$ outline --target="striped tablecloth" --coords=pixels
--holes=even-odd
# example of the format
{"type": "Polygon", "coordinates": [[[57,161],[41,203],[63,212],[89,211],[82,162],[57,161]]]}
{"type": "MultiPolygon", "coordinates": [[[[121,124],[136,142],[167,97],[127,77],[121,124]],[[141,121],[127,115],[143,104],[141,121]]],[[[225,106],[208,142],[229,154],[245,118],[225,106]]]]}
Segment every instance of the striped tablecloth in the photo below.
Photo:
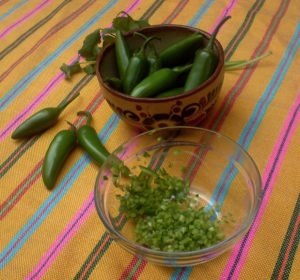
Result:
{"type": "Polygon", "coordinates": [[[298,245],[300,234],[300,146],[300,90],[299,84],[300,0],[292,0],[100,0],[0,0],[0,194],[0,280],[27,279],[136,279],[152,280],[171,279],[210,279],[300,279],[300,253],[298,245]],[[191,268],[170,268],[157,266],[132,256],[122,250],[110,237],[96,214],[93,198],[94,183],[99,167],[88,158],[79,148],[74,151],[64,166],[54,190],[50,192],[44,187],[41,176],[41,167],[46,149],[56,133],[66,127],[65,121],[60,121],[45,133],[23,141],[13,141],[10,136],[12,132],[20,123],[34,112],[46,107],[55,106],[63,99],[80,91],[80,96],[64,112],[61,117],[79,126],[85,118],[75,116],[78,110],[89,110],[93,115],[93,124],[109,152],[138,132],[122,122],[112,111],[103,97],[96,77],[80,73],[67,82],[59,69],[63,62],[69,63],[74,60],[85,36],[97,28],[110,26],[112,19],[122,10],[126,11],[136,19],[149,19],[150,24],[173,23],[194,26],[211,32],[222,17],[229,14],[233,17],[220,31],[218,38],[224,47],[227,60],[249,59],[269,51],[274,52],[271,56],[248,69],[226,72],[219,100],[204,125],[228,136],[239,142],[255,160],[262,175],[263,187],[263,197],[261,206],[253,224],[244,238],[230,251],[210,262],[191,268]]]}

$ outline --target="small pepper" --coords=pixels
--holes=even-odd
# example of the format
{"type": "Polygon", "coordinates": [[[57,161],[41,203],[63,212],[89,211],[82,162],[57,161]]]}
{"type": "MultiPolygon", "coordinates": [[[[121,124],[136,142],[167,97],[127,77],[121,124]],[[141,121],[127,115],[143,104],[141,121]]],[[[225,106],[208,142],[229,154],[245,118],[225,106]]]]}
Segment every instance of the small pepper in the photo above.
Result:
{"type": "Polygon", "coordinates": [[[150,43],[149,46],[150,46],[150,50],[148,55],[147,58],[149,66],[148,76],[149,75],[153,73],[162,68],[162,60],[159,55],[154,45],[150,43]]]}
{"type": "Polygon", "coordinates": [[[106,83],[111,87],[116,90],[121,92],[122,90],[122,83],[120,79],[116,77],[107,77],[106,79],[105,77],[103,81],[106,83]]]}
{"type": "Polygon", "coordinates": [[[171,89],[161,93],[155,96],[155,98],[162,98],[174,96],[178,95],[184,92],[184,88],[182,87],[177,87],[172,89],[171,89]]]}
{"type": "Polygon", "coordinates": [[[177,77],[181,74],[191,69],[191,64],[183,66],[178,66],[171,69],[169,68],[162,68],[152,74],[148,76],[139,83],[135,87],[130,94],[131,96],[136,97],[151,97],[156,95],[172,87],[176,82],[177,77]]]}
{"type": "Polygon", "coordinates": [[[81,111],[76,114],[79,115],[84,114],[88,117],[87,118],[86,124],[81,126],[77,131],[77,138],[80,145],[87,153],[89,156],[99,164],[102,165],[109,155],[110,154],[103,145],[98,137],[96,130],[90,125],[91,120],[92,116],[90,112],[86,111],[81,111]]]}
{"type": "Polygon", "coordinates": [[[74,125],[68,122],[71,127],[71,130],[63,130],[56,134],[56,135],[51,142],[46,153],[43,163],[42,168],[42,175],[43,181],[47,189],[51,190],[54,186],[58,175],[64,163],[68,156],[75,147],[76,145],[76,129],[74,125]]]}
{"type": "Polygon", "coordinates": [[[13,139],[17,139],[31,136],[41,132],[47,129],[52,126],[57,122],[58,118],[62,112],[75,98],[79,96],[79,92],[75,93],[70,99],[66,101],[62,101],[57,107],[51,107],[45,108],[37,112],[31,116],[18,126],[13,132],[11,136],[13,139]]]}
{"type": "Polygon", "coordinates": [[[198,48],[202,45],[203,41],[203,37],[199,32],[195,32],[195,33],[168,46],[159,52],[159,56],[162,62],[163,67],[173,67],[177,65],[179,65],[187,61],[189,57],[191,57],[198,48]]]}
{"type": "Polygon", "coordinates": [[[217,26],[213,32],[206,47],[204,49],[200,49],[196,52],[192,68],[189,73],[184,86],[184,90],[187,91],[192,89],[198,86],[207,80],[214,72],[218,64],[219,59],[217,54],[214,49],[214,44],[215,38],[219,30],[224,23],[232,17],[228,16],[223,18],[217,26]]]}
{"type": "Polygon", "coordinates": [[[123,81],[123,89],[125,93],[129,94],[134,87],[147,75],[148,71],[148,67],[149,67],[147,58],[145,54],[145,49],[147,45],[150,41],[154,39],[158,39],[158,38],[154,36],[146,39],[143,44],[141,48],[135,53],[133,55],[130,59],[129,62],[123,81]]]}
{"type": "Polygon", "coordinates": [[[131,52],[129,47],[125,39],[120,30],[116,30],[115,48],[115,52],[117,64],[118,71],[119,71],[120,78],[123,82],[123,80],[125,76],[126,70],[128,66],[131,55],[131,52]]]}

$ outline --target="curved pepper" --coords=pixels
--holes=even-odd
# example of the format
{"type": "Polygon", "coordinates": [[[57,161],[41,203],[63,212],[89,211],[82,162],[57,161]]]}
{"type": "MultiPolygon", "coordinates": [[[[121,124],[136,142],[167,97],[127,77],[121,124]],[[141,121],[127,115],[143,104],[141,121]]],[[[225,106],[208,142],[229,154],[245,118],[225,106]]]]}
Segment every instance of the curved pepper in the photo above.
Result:
{"type": "Polygon", "coordinates": [[[91,120],[92,116],[90,112],[86,111],[81,111],[76,114],[79,115],[83,114],[87,116],[87,119],[86,124],[81,126],[77,131],[77,138],[80,145],[87,153],[91,158],[99,164],[102,165],[107,158],[110,154],[103,145],[98,137],[96,130],[90,125],[91,120]]]}
{"type": "Polygon", "coordinates": [[[56,134],[49,146],[44,159],[42,167],[42,175],[43,181],[46,187],[50,190],[54,187],[57,177],[64,163],[71,151],[75,148],[76,144],[76,129],[74,125],[68,122],[71,127],[71,130],[63,130],[56,134]]]}
{"type": "Polygon", "coordinates": [[[192,56],[197,49],[202,45],[203,41],[203,37],[199,32],[195,32],[195,33],[170,45],[165,48],[159,52],[159,56],[161,60],[163,67],[173,67],[182,63],[186,62],[188,59],[188,57],[192,56]]]}
{"type": "Polygon", "coordinates": [[[168,89],[172,88],[176,82],[178,76],[191,68],[191,65],[184,66],[180,66],[172,68],[173,69],[167,68],[162,68],[148,76],[139,83],[135,87],[130,94],[131,96],[136,97],[151,97],[156,95],[168,89]]]}
{"type": "Polygon", "coordinates": [[[57,121],[59,116],[62,112],[67,106],[69,104],[80,94],[78,92],[67,101],[63,101],[56,107],[51,107],[45,108],[37,112],[27,119],[16,128],[13,132],[11,136],[13,139],[17,139],[31,136],[41,132],[45,130],[54,125],[57,121]]]}
{"type": "Polygon", "coordinates": [[[190,90],[198,86],[207,80],[214,72],[218,64],[219,59],[217,54],[213,48],[216,35],[223,24],[231,17],[227,16],[228,17],[223,18],[217,26],[213,32],[206,47],[204,49],[200,49],[196,52],[192,68],[189,73],[186,80],[184,87],[184,91],[190,90]]]}
{"type": "Polygon", "coordinates": [[[158,39],[158,38],[154,36],[146,39],[143,44],[139,51],[133,54],[129,61],[128,67],[127,67],[123,82],[123,89],[125,93],[129,94],[134,87],[147,75],[148,69],[148,62],[147,58],[145,54],[145,49],[147,45],[150,41],[154,39],[158,39]]]}
{"type": "Polygon", "coordinates": [[[123,82],[123,80],[125,76],[126,70],[128,66],[131,55],[131,52],[128,45],[123,36],[121,31],[120,30],[116,30],[115,48],[115,52],[117,64],[118,71],[119,71],[120,78],[123,82]]]}

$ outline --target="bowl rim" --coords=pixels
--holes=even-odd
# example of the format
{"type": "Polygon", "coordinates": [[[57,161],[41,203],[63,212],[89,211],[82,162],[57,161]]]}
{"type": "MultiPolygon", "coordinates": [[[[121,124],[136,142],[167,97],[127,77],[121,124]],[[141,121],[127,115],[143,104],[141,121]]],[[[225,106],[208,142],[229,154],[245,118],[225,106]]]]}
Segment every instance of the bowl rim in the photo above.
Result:
{"type": "MultiPolygon", "coordinates": [[[[160,103],[160,102],[176,100],[179,98],[187,97],[197,93],[211,84],[219,75],[225,68],[224,55],[224,51],[222,46],[216,37],[214,43],[218,51],[219,58],[219,62],[216,69],[212,75],[203,83],[197,87],[188,91],[182,93],[178,95],[167,97],[158,98],[148,97],[134,97],[116,90],[112,88],[106,83],[104,81],[99,69],[103,57],[108,48],[113,48],[115,41],[115,39],[112,40],[102,48],[96,59],[96,75],[99,82],[102,87],[115,96],[124,99],[128,101],[132,101],[146,103],[160,103]]],[[[129,31],[129,32],[124,33],[124,36],[132,36],[134,32],[142,32],[146,30],[153,29],[162,29],[166,28],[177,29],[183,29],[191,32],[200,32],[206,39],[210,38],[211,34],[204,30],[192,27],[186,25],[174,24],[156,24],[129,31]]]]}
{"type": "Polygon", "coordinates": [[[258,179],[258,184],[255,195],[253,206],[253,211],[241,226],[236,233],[216,244],[199,250],[178,252],[171,252],[156,250],[148,248],[128,239],[113,228],[107,220],[105,214],[101,213],[98,197],[98,189],[97,184],[108,159],[104,162],[99,171],[96,180],[94,190],[94,197],[95,207],[99,217],[108,231],[113,234],[113,239],[115,235],[124,242],[129,246],[141,252],[151,255],[158,255],[161,257],[171,257],[175,259],[180,257],[189,257],[197,255],[197,256],[209,253],[221,251],[232,246],[231,242],[237,238],[237,242],[241,238],[241,234],[251,225],[260,207],[262,200],[262,181],[260,172],[255,162],[249,153],[238,143],[231,138],[218,132],[209,129],[191,126],[169,126],[171,127],[158,128],[140,133],[126,141],[117,147],[111,154],[115,155],[119,148],[144,136],[162,130],[187,129],[200,130],[217,136],[223,138],[236,146],[249,159],[253,166],[258,179]]]}

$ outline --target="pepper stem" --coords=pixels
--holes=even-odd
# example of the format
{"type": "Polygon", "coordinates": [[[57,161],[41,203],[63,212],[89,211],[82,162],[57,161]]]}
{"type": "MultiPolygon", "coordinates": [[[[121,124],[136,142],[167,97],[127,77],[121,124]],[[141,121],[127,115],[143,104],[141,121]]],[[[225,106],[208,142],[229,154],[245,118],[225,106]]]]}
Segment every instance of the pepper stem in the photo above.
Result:
{"type": "Polygon", "coordinates": [[[74,124],[68,121],[66,121],[68,125],[69,124],[71,126],[71,130],[75,133],[76,132],[76,128],[74,124]]]}
{"type": "Polygon", "coordinates": [[[256,57],[255,58],[250,60],[234,61],[225,62],[225,70],[228,71],[233,70],[247,66],[252,64],[257,61],[261,60],[266,57],[272,54],[272,52],[268,52],[260,56],[256,57]]]}
{"type": "Polygon", "coordinates": [[[76,92],[69,100],[63,100],[57,107],[60,113],[75,99],[80,95],[80,92],[76,92]]]}
{"type": "Polygon", "coordinates": [[[216,27],[211,35],[211,36],[208,43],[206,47],[206,49],[211,49],[211,50],[213,49],[213,45],[217,34],[219,31],[221,27],[227,20],[231,18],[231,16],[226,16],[228,17],[223,18],[216,27]]]}
{"type": "Polygon", "coordinates": [[[87,116],[87,118],[86,125],[90,125],[92,117],[92,114],[88,111],[81,111],[77,112],[77,115],[79,115],[83,114],[87,116]]]}

